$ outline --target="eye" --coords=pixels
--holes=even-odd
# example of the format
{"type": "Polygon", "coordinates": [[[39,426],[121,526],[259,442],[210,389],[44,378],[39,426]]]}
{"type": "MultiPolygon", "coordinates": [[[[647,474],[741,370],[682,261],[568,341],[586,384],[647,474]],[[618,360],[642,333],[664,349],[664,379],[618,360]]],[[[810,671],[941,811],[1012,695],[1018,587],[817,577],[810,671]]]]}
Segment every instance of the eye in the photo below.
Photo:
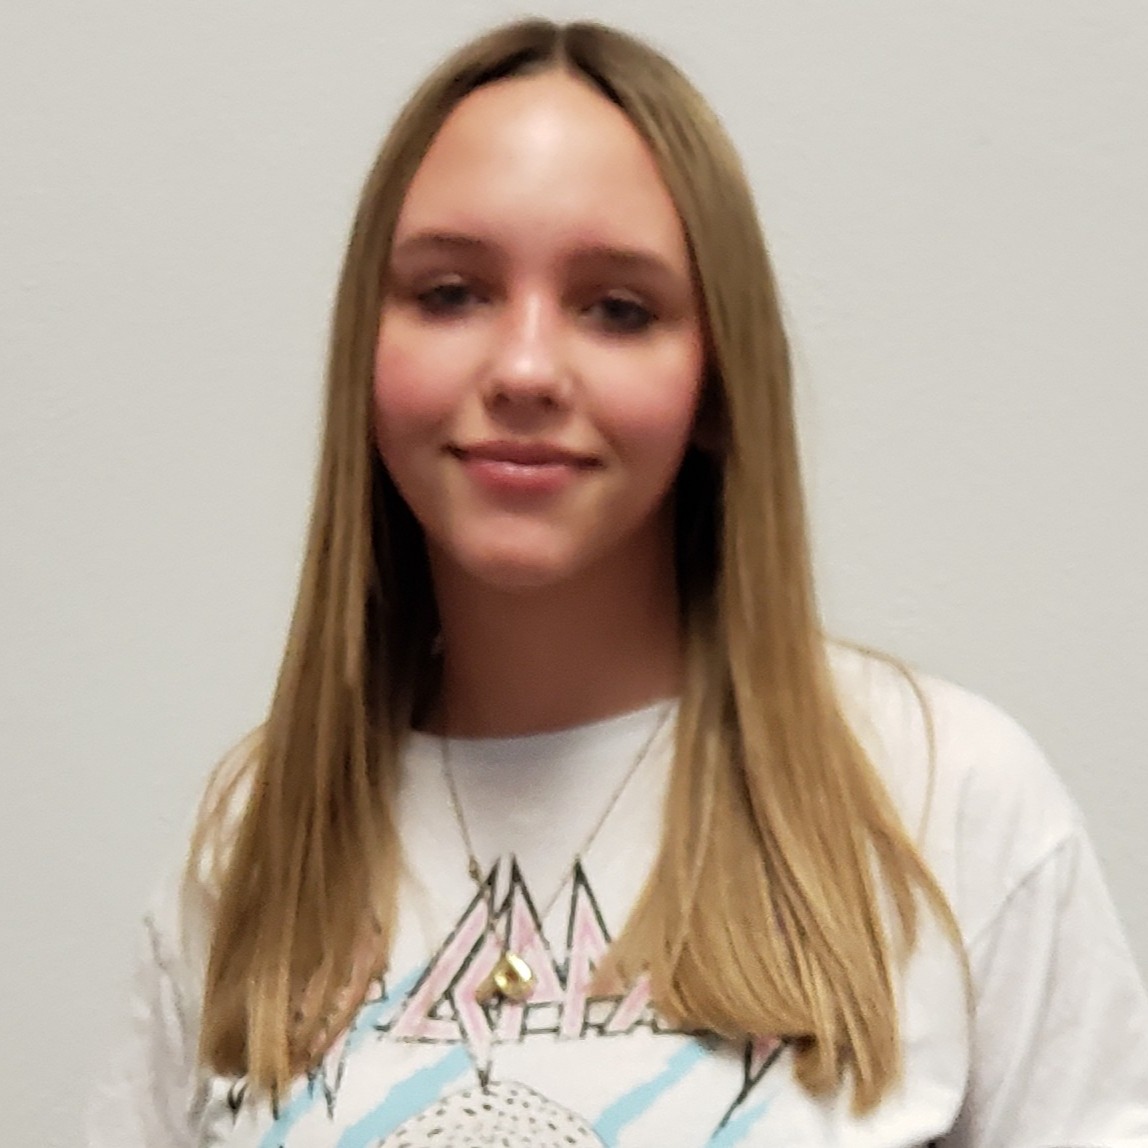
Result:
{"type": "Polygon", "coordinates": [[[590,307],[590,312],[596,315],[603,327],[611,333],[626,334],[636,334],[644,332],[655,320],[655,316],[651,310],[636,300],[627,296],[614,294],[603,297],[590,307]]]}
{"type": "Polygon", "coordinates": [[[455,279],[438,283],[415,293],[415,299],[423,313],[434,316],[449,316],[460,313],[477,298],[471,287],[464,282],[455,279]]]}

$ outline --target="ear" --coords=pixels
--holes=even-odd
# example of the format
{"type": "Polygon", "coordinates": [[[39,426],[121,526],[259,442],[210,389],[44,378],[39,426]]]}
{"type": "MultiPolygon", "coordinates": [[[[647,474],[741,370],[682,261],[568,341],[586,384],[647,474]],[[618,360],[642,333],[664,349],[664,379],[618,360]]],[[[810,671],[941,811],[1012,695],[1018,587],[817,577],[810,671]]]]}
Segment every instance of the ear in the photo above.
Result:
{"type": "Polygon", "coordinates": [[[704,454],[718,457],[724,454],[728,441],[728,424],[724,396],[724,388],[716,370],[708,368],[704,377],[695,416],[690,440],[691,444],[704,454]]]}

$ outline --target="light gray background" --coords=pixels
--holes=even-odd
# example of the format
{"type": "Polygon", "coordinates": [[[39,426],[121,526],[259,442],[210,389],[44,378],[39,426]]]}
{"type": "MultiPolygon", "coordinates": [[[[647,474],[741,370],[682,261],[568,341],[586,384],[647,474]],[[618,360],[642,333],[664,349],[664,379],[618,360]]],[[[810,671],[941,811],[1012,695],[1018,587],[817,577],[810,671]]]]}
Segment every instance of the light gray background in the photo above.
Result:
{"type": "MultiPolygon", "coordinates": [[[[2,1106],[6,1145],[75,1145],[83,1091],[106,1052],[140,908],[160,866],[176,857],[203,776],[222,750],[262,717],[285,633],[311,485],[326,318],[344,237],[362,176],[399,102],[434,59],[472,32],[521,8],[498,2],[154,0],[9,0],[0,11],[0,738],[3,796],[2,1106]]],[[[535,5],[549,16],[600,15],[649,36],[676,57],[716,105],[742,150],[764,214],[794,331],[824,604],[837,630],[887,647],[996,699],[1037,734],[1085,808],[1142,965],[1148,965],[1146,713],[1148,416],[1144,278],[1148,267],[1148,6],[1141,0],[770,0],[703,4],[594,0],[535,5]]]]}

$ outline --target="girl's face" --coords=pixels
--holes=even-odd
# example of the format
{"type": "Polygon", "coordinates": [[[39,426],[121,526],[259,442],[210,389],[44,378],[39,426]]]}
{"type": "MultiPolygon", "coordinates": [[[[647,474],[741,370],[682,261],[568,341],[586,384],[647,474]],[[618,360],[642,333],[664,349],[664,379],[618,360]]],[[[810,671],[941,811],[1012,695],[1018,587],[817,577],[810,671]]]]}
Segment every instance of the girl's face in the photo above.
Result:
{"type": "Polygon", "coordinates": [[[667,497],[690,437],[703,368],[703,337],[685,237],[674,204],[642,139],[620,110],[580,81],[558,72],[499,82],[473,92],[448,117],[412,181],[397,223],[377,347],[374,393],[376,438],[383,462],[425,532],[433,565],[505,590],[556,585],[602,563],[669,562],[667,497]]]}

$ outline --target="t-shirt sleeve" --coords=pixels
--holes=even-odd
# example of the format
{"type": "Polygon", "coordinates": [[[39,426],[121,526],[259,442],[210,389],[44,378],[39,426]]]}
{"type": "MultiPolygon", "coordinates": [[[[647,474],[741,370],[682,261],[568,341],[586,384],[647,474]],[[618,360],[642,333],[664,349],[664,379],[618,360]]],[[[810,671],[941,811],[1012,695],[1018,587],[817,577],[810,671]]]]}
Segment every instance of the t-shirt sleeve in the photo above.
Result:
{"type": "Polygon", "coordinates": [[[112,1050],[103,1080],[90,1097],[87,1119],[87,1148],[194,1148],[193,1112],[196,1088],[196,1022],[179,953],[168,941],[160,914],[149,912],[144,919],[127,1012],[117,1047],[112,1050]]]}
{"type": "Polygon", "coordinates": [[[1148,1148],[1148,999],[1087,835],[1079,826],[1037,863],[968,946],[974,993],[972,1068],[966,1103],[954,1132],[943,1143],[951,1148],[1148,1148]]]}

